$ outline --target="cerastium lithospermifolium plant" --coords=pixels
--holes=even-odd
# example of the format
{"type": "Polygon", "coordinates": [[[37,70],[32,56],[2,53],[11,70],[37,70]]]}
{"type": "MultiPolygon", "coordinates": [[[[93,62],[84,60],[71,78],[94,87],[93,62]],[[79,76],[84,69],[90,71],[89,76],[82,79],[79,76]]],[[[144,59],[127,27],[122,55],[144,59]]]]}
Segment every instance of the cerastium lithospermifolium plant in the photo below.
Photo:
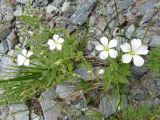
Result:
{"type": "MultiPolygon", "coordinates": [[[[3,93],[0,97],[0,104],[4,104],[20,102],[25,101],[32,98],[35,94],[38,94],[43,91],[47,89],[65,81],[70,81],[79,78],[80,80],[77,88],[81,85],[80,89],[82,88],[87,91],[99,88],[105,90],[111,89],[116,90],[117,93],[120,94],[120,84],[124,85],[128,84],[128,77],[131,76],[131,66],[134,65],[141,68],[145,63],[145,59],[148,60],[146,66],[155,72],[153,73],[159,72],[159,65],[160,67],[159,59],[160,53],[158,52],[159,48],[151,49],[149,52],[149,48],[147,45],[143,45],[142,40],[135,37],[133,35],[131,39],[126,40],[120,45],[118,44],[119,40],[115,38],[108,38],[104,36],[100,37],[97,45],[95,45],[95,49],[98,53],[97,57],[98,57],[106,64],[105,67],[107,69],[100,69],[98,73],[99,74],[103,75],[103,78],[95,78],[95,81],[86,81],[78,75],[75,71],[79,65],[93,67],[92,60],[85,57],[84,53],[84,49],[86,45],[87,38],[88,34],[87,30],[84,37],[76,33],[70,35],[66,29],[56,28],[51,28],[44,24],[40,22],[42,20],[39,17],[27,14],[20,17],[20,19],[32,29],[35,31],[26,31],[31,34],[31,37],[27,44],[17,56],[16,60],[17,66],[13,66],[17,69],[16,70],[14,78],[9,79],[0,81],[0,88],[3,89],[3,93]]],[[[92,70],[88,72],[92,72],[92,70]]]]}
{"type": "MultiPolygon", "coordinates": [[[[0,88],[5,90],[2,96],[0,96],[0,103],[8,103],[19,102],[24,101],[33,97],[33,95],[64,81],[71,80],[76,77],[77,77],[76,73],[74,71],[76,61],[77,63],[84,60],[82,60],[83,54],[82,49],[78,48],[80,47],[79,45],[81,41],[79,41],[79,37],[75,34],[70,36],[66,30],[55,29],[47,28],[49,27],[38,26],[39,30],[39,32],[35,33],[30,31],[31,35],[31,41],[28,42],[27,46],[30,46],[28,47],[23,49],[22,51],[17,57],[16,61],[18,66],[15,68],[18,68],[15,78],[13,78],[6,80],[2,80],[0,83],[0,88]]],[[[30,24],[30,20],[28,23],[28,20],[33,19],[35,18],[31,16],[22,16],[22,18],[25,22],[30,24]],[[27,20],[26,22],[26,18],[28,18],[27,20]]]]}

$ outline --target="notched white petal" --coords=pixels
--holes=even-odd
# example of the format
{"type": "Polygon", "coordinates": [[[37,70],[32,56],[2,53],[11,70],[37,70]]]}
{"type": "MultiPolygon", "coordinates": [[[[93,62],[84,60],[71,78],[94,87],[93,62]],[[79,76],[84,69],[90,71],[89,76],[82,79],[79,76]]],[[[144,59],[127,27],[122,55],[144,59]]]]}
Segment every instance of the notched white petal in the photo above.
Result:
{"type": "Polygon", "coordinates": [[[64,39],[63,38],[59,38],[58,41],[58,43],[63,43],[64,41],[64,39]]]}
{"type": "Polygon", "coordinates": [[[29,66],[30,60],[28,59],[26,59],[24,63],[24,66],[29,66]]]}
{"type": "Polygon", "coordinates": [[[54,50],[56,46],[54,45],[50,45],[49,48],[50,50],[54,50]]]}
{"type": "Polygon", "coordinates": [[[102,59],[104,59],[108,58],[108,54],[110,54],[106,51],[102,51],[101,53],[100,51],[99,57],[102,59]]]}
{"type": "Polygon", "coordinates": [[[51,39],[49,39],[47,43],[49,45],[53,45],[54,43],[55,42],[51,39]]]}
{"type": "Polygon", "coordinates": [[[117,40],[115,39],[113,39],[109,41],[109,43],[108,47],[111,48],[118,46],[117,45],[117,40]]]}
{"type": "Polygon", "coordinates": [[[139,55],[147,55],[149,51],[148,50],[148,46],[143,46],[145,45],[142,46],[135,51],[136,54],[139,55]]]}
{"type": "Polygon", "coordinates": [[[129,54],[124,54],[122,57],[122,62],[125,63],[130,63],[132,59],[132,56],[129,54]]]}
{"type": "Polygon", "coordinates": [[[131,42],[131,46],[133,51],[135,51],[139,48],[141,47],[142,43],[143,42],[139,39],[132,39],[131,42]]]}
{"type": "Polygon", "coordinates": [[[22,53],[25,57],[27,55],[27,51],[28,50],[24,49],[23,48],[22,53]]]}
{"type": "Polygon", "coordinates": [[[22,55],[18,55],[17,58],[17,62],[19,66],[23,65],[26,59],[27,58],[22,55]]]}
{"type": "Polygon", "coordinates": [[[102,44],[97,44],[99,45],[96,45],[95,49],[98,51],[100,51],[104,50],[104,46],[100,45],[102,44]]]}
{"type": "Polygon", "coordinates": [[[62,50],[62,45],[61,44],[57,44],[56,48],[59,50],[62,50]]]}
{"type": "Polygon", "coordinates": [[[137,55],[134,55],[133,57],[133,61],[134,65],[139,67],[142,66],[143,66],[144,62],[144,60],[141,56],[137,55]]]}
{"type": "Polygon", "coordinates": [[[57,34],[53,36],[53,38],[56,42],[59,38],[59,34],[58,36],[57,34]]]}
{"type": "Polygon", "coordinates": [[[119,47],[121,48],[123,52],[130,52],[131,51],[131,47],[129,43],[124,43],[119,47]]]}
{"type": "Polygon", "coordinates": [[[25,56],[29,57],[34,54],[33,53],[32,51],[28,51],[27,55],[25,56]]]}
{"type": "Polygon", "coordinates": [[[116,58],[118,56],[118,52],[116,50],[112,49],[110,49],[109,52],[110,57],[112,58],[116,58]]]}
{"type": "Polygon", "coordinates": [[[103,36],[100,40],[100,41],[102,44],[103,45],[106,47],[108,47],[108,38],[104,37],[103,36]]]}

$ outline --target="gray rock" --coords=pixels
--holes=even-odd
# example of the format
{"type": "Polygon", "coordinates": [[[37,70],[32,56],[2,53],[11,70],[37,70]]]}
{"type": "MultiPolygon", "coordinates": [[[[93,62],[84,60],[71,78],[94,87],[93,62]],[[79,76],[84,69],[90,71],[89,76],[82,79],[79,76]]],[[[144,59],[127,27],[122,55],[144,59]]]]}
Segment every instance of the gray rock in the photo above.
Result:
{"type": "Polygon", "coordinates": [[[28,111],[28,107],[24,104],[14,104],[7,106],[9,107],[9,111],[12,113],[23,112],[24,111],[28,111]]]}
{"type": "Polygon", "coordinates": [[[25,4],[25,3],[29,1],[30,0],[16,0],[17,3],[25,4]]]}
{"type": "Polygon", "coordinates": [[[160,36],[153,36],[149,45],[152,47],[160,47],[160,36]]]}
{"type": "Polygon", "coordinates": [[[1,17],[2,21],[3,22],[8,22],[12,21],[14,17],[13,12],[13,11],[12,7],[9,7],[5,5],[4,5],[0,7],[0,12],[2,16],[1,15],[2,19],[1,17]]]}
{"type": "Polygon", "coordinates": [[[43,117],[42,117],[38,115],[33,112],[32,115],[32,120],[44,120],[43,117]]]}
{"type": "Polygon", "coordinates": [[[10,22],[6,22],[1,24],[0,22],[0,34],[1,32],[0,36],[0,40],[4,40],[9,34],[11,31],[11,26],[12,26],[10,22]]]}
{"type": "Polygon", "coordinates": [[[135,31],[135,27],[132,23],[132,25],[130,25],[127,29],[125,34],[127,38],[131,38],[135,31]]]}
{"type": "Polygon", "coordinates": [[[61,114],[61,108],[62,106],[60,104],[53,100],[54,99],[56,95],[55,93],[56,93],[54,88],[50,89],[42,93],[40,98],[39,100],[41,105],[45,120],[58,120],[56,119],[60,118],[61,114]]]}
{"type": "Polygon", "coordinates": [[[18,42],[17,38],[16,40],[17,37],[15,33],[15,31],[12,31],[7,37],[6,39],[8,47],[9,50],[13,49],[18,42]]]}
{"type": "Polygon", "coordinates": [[[10,113],[9,111],[9,107],[7,106],[1,106],[0,109],[0,120],[4,120],[7,119],[10,113]]]}
{"type": "Polygon", "coordinates": [[[136,38],[138,38],[143,39],[145,35],[145,32],[147,31],[143,30],[136,30],[136,38]]]}
{"type": "Polygon", "coordinates": [[[94,73],[92,73],[88,70],[86,69],[88,68],[78,68],[77,70],[76,68],[76,73],[79,74],[82,79],[86,81],[90,80],[94,80],[95,78],[96,77],[92,74],[94,73]]]}
{"type": "Polygon", "coordinates": [[[114,11],[113,7],[109,6],[107,8],[107,13],[108,15],[112,15],[114,12],[114,11]]]}
{"type": "Polygon", "coordinates": [[[65,1],[62,6],[61,8],[62,12],[64,12],[68,10],[70,6],[70,2],[65,1]]]}
{"type": "Polygon", "coordinates": [[[1,55],[2,54],[3,54],[7,51],[1,42],[0,47],[0,57],[1,55]]]}
{"type": "Polygon", "coordinates": [[[102,31],[104,31],[105,28],[107,23],[106,22],[104,18],[100,18],[98,24],[98,28],[102,31]]]}
{"type": "Polygon", "coordinates": [[[59,11],[57,7],[54,5],[48,5],[46,8],[46,12],[50,14],[54,11],[54,12],[58,12],[59,11]]]}
{"type": "Polygon", "coordinates": [[[114,19],[109,23],[109,27],[111,30],[112,33],[115,29],[117,25],[117,21],[118,20],[114,19]]]}
{"type": "Polygon", "coordinates": [[[94,6],[96,2],[96,0],[90,0],[86,2],[81,4],[77,9],[75,12],[70,18],[73,23],[77,25],[83,25],[86,21],[94,6]]]}
{"type": "Polygon", "coordinates": [[[141,78],[145,73],[145,71],[146,73],[148,69],[145,67],[144,66],[140,67],[132,66],[131,71],[132,69],[133,77],[136,78],[141,78]]]}
{"type": "Polygon", "coordinates": [[[156,6],[157,0],[151,0],[147,2],[146,2],[143,4],[138,6],[138,12],[141,14],[145,14],[145,13],[148,9],[152,9],[156,6]]]}
{"type": "Polygon", "coordinates": [[[108,95],[104,97],[101,101],[99,107],[99,111],[104,115],[102,116],[107,117],[115,113],[117,112],[115,111],[118,111],[127,107],[127,97],[124,95],[118,97],[113,95],[108,95]]]}
{"type": "Polygon", "coordinates": [[[75,86],[63,83],[64,84],[58,84],[56,87],[56,92],[59,96],[60,97],[64,99],[68,97],[73,94],[74,90],[75,90],[75,86]]]}
{"type": "Polygon", "coordinates": [[[118,6],[120,9],[121,10],[125,10],[126,9],[133,4],[134,0],[122,0],[124,1],[120,1],[118,5],[118,6]]]}
{"type": "Polygon", "coordinates": [[[150,20],[153,16],[155,12],[154,9],[150,9],[148,10],[147,10],[140,23],[140,25],[142,25],[150,20]]]}
{"type": "Polygon", "coordinates": [[[48,0],[35,0],[35,6],[37,6],[42,7],[47,6],[48,2],[48,0]]]}
{"type": "Polygon", "coordinates": [[[21,16],[23,12],[22,10],[22,6],[18,5],[16,7],[16,11],[14,11],[13,15],[14,13],[14,16],[18,17],[16,16],[21,16]]]}
{"type": "Polygon", "coordinates": [[[142,79],[141,78],[142,84],[148,91],[151,98],[155,98],[160,96],[159,88],[160,86],[158,83],[160,80],[160,76],[154,77],[151,75],[147,75],[149,74],[145,75],[142,79]]]}
{"type": "Polygon", "coordinates": [[[103,33],[96,27],[91,27],[90,30],[90,34],[97,35],[95,36],[99,36],[103,33]]]}
{"type": "Polygon", "coordinates": [[[149,95],[148,96],[148,91],[144,88],[143,88],[140,86],[137,85],[133,87],[130,91],[130,99],[132,100],[133,99],[138,101],[142,101],[148,99],[149,95]]]}
{"type": "Polygon", "coordinates": [[[63,3],[67,1],[68,0],[52,0],[54,1],[50,4],[56,5],[54,6],[60,7],[63,3]]]}
{"type": "Polygon", "coordinates": [[[0,107],[0,111],[1,115],[0,113],[0,119],[3,120],[29,120],[29,114],[28,107],[24,104],[13,104],[11,105],[0,107]]]}
{"type": "Polygon", "coordinates": [[[10,74],[8,74],[14,72],[18,69],[15,68],[14,70],[13,67],[14,66],[18,65],[16,63],[15,65],[14,59],[8,56],[12,56],[13,56],[14,52],[15,51],[11,51],[7,54],[9,55],[7,56],[3,56],[0,62],[0,77],[4,79],[8,79],[14,77],[10,74]]]}
{"type": "Polygon", "coordinates": [[[29,111],[24,111],[26,112],[20,112],[16,114],[15,115],[15,120],[29,120],[29,111]]]}

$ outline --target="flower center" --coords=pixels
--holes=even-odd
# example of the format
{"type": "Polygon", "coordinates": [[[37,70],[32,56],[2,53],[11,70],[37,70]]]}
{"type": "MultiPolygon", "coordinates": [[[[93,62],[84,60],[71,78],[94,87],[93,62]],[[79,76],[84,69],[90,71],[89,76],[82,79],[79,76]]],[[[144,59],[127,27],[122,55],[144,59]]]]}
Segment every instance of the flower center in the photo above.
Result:
{"type": "Polygon", "coordinates": [[[136,53],[132,50],[130,53],[130,55],[134,56],[135,54],[136,53]]]}
{"type": "Polygon", "coordinates": [[[104,47],[105,52],[106,51],[109,51],[110,48],[108,47],[104,47]]]}
{"type": "Polygon", "coordinates": [[[55,41],[55,42],[56,47],[59,43],[55,41]]]}

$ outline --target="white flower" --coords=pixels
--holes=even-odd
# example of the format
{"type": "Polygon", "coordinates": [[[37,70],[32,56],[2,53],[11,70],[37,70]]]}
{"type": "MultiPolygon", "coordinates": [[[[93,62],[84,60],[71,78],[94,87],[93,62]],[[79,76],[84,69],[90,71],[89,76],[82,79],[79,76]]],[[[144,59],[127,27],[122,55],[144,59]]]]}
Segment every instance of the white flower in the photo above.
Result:
{"type": "Polygon", "coordinates": [[[129,43],[125,43],[120,46],[123,52],[127,53],[123,55],[122,58],[122,62],[125,63],[130,63],[132,60],[133,57],[133,62],[135,65],[136,66],[142,66],[144,63],[144,59],[139,55],[144,55],[148,54],[148,47],[144,45],[142,45],[142,41],[139,39],[132,39],[131,42],[131,46],[129,43]]]}
{"type": "Polygon", "coordinates": [[[101,75],[105,73],[105,70],[104,69],[100,69],[98,73],[98,74],[102,74],[101,75]]]}
{"type": "Polygon", "coordinates": [[[25,49],[22,50],[22,55],[18,55],[17,60],[19,66],[25,65],[23,66],[29,66],[30,61],[29,58],[33,53],[32,51],[28,51],[25,49]]]}
{"type": "Polygon", "coordinates": [[[96,45],[95,49],[99,51],[100,51],[99,57],[102,59],[104,59],[108,58],[109,55],[111,58],[116,58],[118,56],[118,52],[114,49],[113,48],[117,46],[117,40],[115,39],[113,39],[109,41],[108,40],[106,37],[102,37],[100,40],[101,44],[96,45]]]}
{"type": "Polygon", "coordinates": [[[49,39],[47,44],[49,45],[49,49],[51,50],[58,49],[56,50],[61,50],[62,48],[62,44],[64,41],[64,39],[59,37],[59,35],[54,35],[52,39],[49,39]]]}

